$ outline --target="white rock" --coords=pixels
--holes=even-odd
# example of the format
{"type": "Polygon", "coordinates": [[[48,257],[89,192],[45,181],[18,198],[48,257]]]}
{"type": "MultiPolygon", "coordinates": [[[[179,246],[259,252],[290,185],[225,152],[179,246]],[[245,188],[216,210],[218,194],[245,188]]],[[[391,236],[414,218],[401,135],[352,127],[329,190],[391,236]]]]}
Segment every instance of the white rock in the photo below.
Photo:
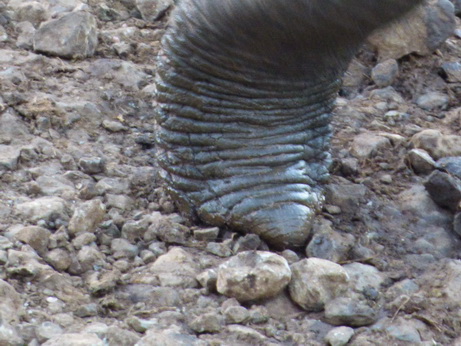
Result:
{"type": "Polygon", "coordinates": [[[272,297],[276,295],[284,289],[288,284],[291,278],[291,272],[288,263],[283,257],[270,252],[260,251],[246,251],[238,254],[219,266],[218,271],[217,288],[218,292],[227,296],[235,298],[241,302],[272,297]]]}
{"type": "Polygon", "coordinates": [[[99,224],[103,221],[105,215],[106,209],[103,203],[99,200],[95,199],[90,201],[85,202],[76,208],[68,226],[69,233],[74,235],[79,233],[86,232],[94,232],[99,224]]]}
{"type": "Polygon", "coordinates": [[[341,327],[333,328],[333,329],[329,331],[325,337],[325,340],[329,345],[334,346],[343,346],[347,344],[354,334],[354,329],[350,327],[343,326],[341,327]]]}

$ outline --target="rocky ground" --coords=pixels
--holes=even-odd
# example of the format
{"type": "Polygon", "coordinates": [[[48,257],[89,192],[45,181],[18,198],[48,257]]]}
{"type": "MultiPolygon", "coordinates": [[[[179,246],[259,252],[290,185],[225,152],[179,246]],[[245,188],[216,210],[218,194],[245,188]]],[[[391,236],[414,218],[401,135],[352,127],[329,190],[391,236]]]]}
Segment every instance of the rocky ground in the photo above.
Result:
{"type": "Polygon", "coordinates": [[[402,23],[374,35],[351,66],[337,102],[331,183],[326,186],[326,203],[307,249],[273,252],[255,235],[242,236],[227,230],[192,224],[177,214],[156,176],[153,114],[155,107],[155,60],[172,2],[167,0],[0,0],[0,345],[346,345],[461,345],[461,223],[459,204],[461,197],[461,39],[461,27],[449,0],[432,0],[402,23]]]}

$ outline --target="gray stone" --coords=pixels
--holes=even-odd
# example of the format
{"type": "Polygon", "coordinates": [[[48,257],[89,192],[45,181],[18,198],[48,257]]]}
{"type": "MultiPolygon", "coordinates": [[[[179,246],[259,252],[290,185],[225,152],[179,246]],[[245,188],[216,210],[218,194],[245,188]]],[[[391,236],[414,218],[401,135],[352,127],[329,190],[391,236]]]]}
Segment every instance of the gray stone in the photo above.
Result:
{"type": "Polygon", "coordinates": [[[220,231],[218,227],[211,227],[213,228],[197,229],[193,231],[194,237],[196,240],[201,241],[215,241],[218,236],[220,231]]]}
{"type": "Polygon", "coordinates": [[[292,299],[305,310],[312,311],[321,311],[328,302],[345,293],[348,287],[349,278],[346,271],[339,265],[333,262],[322,259],[314,258],[307,258],[291,265],[292,275],[292,279],[289,285],[289,292],[292,299]]]}
{"type": "Polygon", "coordinates": [[[189,334],[183,330],[176,326],[170,326],[172,327],[162,329],[156,328],[149,329],[144,337],[140,339],[136,346],[156,346],[160,345],[165,346],[205,346],[209,344],[199,339],[194,335],[189,334]]]}
{"type": "Polygon", "coordinates": [[[356,292],[361,292],[368,287],[372,287],[377,290],[379,290],[381,285],[385,280],[385,276],[376,268],[370,265],[359,263],[351,263],[343,266],[343,268],[347,273],[349,277],[350,281],[350,285],[356,292]]]}
{"type": "Polygon", "coordinates": [[[97,249],[93,247],[89,246],[84,246],[77,254],[77,259],[82,267],[83,271],[95,270],[97,268],[103,266],[104,262],[104,255],[97,249]]]}
{"type": "Polygon", "coordinates": [[[107,330],[105,340],[107,342],[107,346],[131,345],[135,345],[140,339],[140,338],[137,334],[133,332],[119,327],[114,325],[115,326],[110,326],[107,330]]]}
{"type": "Polygon", "coordinates": [[[39,27],[40,23],[47,20],[50,15],[45,6],[41,3],[37,1],[27,1],[18,7],[17,7],[15,12],[16,20],[20,22],[28,21],[34,25],[34,27],[39,27]]]}
{"type": "Polygon", "coordinates": [[[370,306],[366,301],[349,297],[339,297],[326,303],[325,308],[325,313],[324,318],[326,322],[335,325],[343,325],[357,327],[369,325],[373,323],[377,320],[380,311],[379,307],[370,306]]]}
{"type": "Polygon", "coordinates": [[[458,234],[461,238],[461,212],[457,212],[459,213],[456,213],[454,218],[453,225],[454,230],[456,234],[458,234]]]}
{"type": "Polygon", "coordinates": [[[342,212],[350,214],[354,214],[358,209],[361,202],[362,204],[365,200],[367,189],[364,185],[356,184],[349,184],[330,184],[325,187],[325,202],[328,204],[338,206],[342,212]]]}
{"type": "Polygon", "coordinates": [[[441,68],[446,77],[446,80],[451,83],[457,83],[461,82],[461,63],[457,62],[447,62],[443,64],[442,64],[441,68]]]}
{"type": "Polygon", "coordinates": [[[138,239],[145,237],[145,233],[147,232],[149,226],[150,220],[147,218],[143,218],[140,220],[129,220],[125,222],[122,228],[121,233],[122,237],[127,239],[128,240],[133,242],[137,240],[138,239]]]}
{"type": "Polygon", "coordinates": [[[233,247],[233,253],[237,253],[245,251],[257,250],[260,246],[261,244],[261,240],[259,236],[255,234],[247,234],[242,237],[238,238],[233,247]]]}
{"type": "Polygon", "coordinates": [[[76,192],[75,188],[73,183],[64,177],[60,175],[53,175],[51,176],[41,176],[36,179],[36,183],[39,191],[41,195],[56,196],[73,196],[76,192]]]}
{"type": "Polygon", "coordinates": [[[41,25],[39,29],[35,32],[33,48],[37,52],[54,55],[64,58],[83,58],[93,56],[97,45],[97,27],[95,18],[90,13],[78,11],[67,14],[57,19],[49,21],[41,25]],[[60,42],[59,46],[55,42],[60,42]]]}
{"type": "Polygon", "coordinates": [[[114,194],[128,194],[130,191],[130,185],[128,179],[114,178],[104,178],[99,180],[95,187],[99,195],[103,195],[107,193],[114,194]]]}
{"type": "Polygon", "coordinates": [[[385,87],[389,86],[393,83],[397,76],[399,71],[399,67],[397,61],[394,59],[388,59],[378,64],[372,69],[371,76],[373,80],[378,87],[385,87]]]}
{"type": "Polygon", "coordinates": [[[228,244],[224,242],[222,243],[213,242],[209,242],[207,245],[206,249],[208,252],[217,256],[225,258],[225,257],[229,257],[232,255],[232,251],[228,244]]]}
{"type": "Polygon", "coordinates": [[[118,259],[121,258],[127,257],[132,259],[136,256],[137,256],[139,252],[139,248],[136,246],[132,244],[127,240],[125,239],[120,238],[116,239],[113,239],[111,243],[111,249],[113,253],[114,258],[118,259]]]}
{"type": "Polygon", "coordinates": [[[78,250],[82,248],[83,246],[93,244],[97,239],[96,235],[93,233],[87,232],[83,232],[85,233],[79,233],[76,238],[75,237],[72,241],[72,245],[78,250]]]}
{"type": "Polygon", "coordinates": [[[430,175],[424,185],[426,189],[429,193],[431,197],[439,206],[451,209],[451,210],[455,211],[458,209],[459,203],[461,200],[461,180],[455,177],[443,172],[436,170],[430,175]]]}
{"type": "Polygon", "coordinates": [[[225,318],[226,323],[229,324],[236,324],[243,323],[247,320],[248,320],[250,315],[248,310],[245,307],[241,306],[230,306],[224,309],[223,310],[223,314],[225,318]]]}
{"type": "Polygon", "coordinates": [[[52,222],[58,219],[63,220],[67,220],[69,219],[67,206],[65,200],[61,198],[57,197],[42,197],[26,202],[20,203],[15,206],[16,212],[18,216],[30,222],[34,223],[40,220],[44,220],[47,222],[52,222]]]}
{"type": "Polygon", "coordinates": [[[117,121],[108,120],[104,120],[102,123],[102,126],[106,129],[112,132],[119,132],[128,130],[128,128],[121,123],[117,121]]]}
{"type": "Polygon", "coordinates": [[[63,329],[58,325],[54,323],[50,322],[47,321],[40,324],[36,329],[35,333],[37,338],[40,343],[43,343],[48,340],[60,335],[64,333],[63,329]]]}
{"type": "Polygon", "coordinates": [[[189,323],[189,327],[193,330],[198,333],[215,333],[221,331],[224,325],[224,320],[223,316],[215,312],[210,312],[202,314],[196,317],[189,323]]]}
{"type": "Polygon", "coordinates": [[[91,303],[89,304],[85,304],[79,307],[78,308],[74,313],[75,316],[83,318],[88,317],[97,316],[98,312],[98,305],[95,303],[91,303]]]}
{"type": "Polygon", "coordinates": [[[283,257],[269,252],[259,251],[247,251],[238,254],[222,264],[218,268],[217,288],[218,292],[229,297],[233,297],[242,302],[272,297],[282,291],[288,284],[291,278],[291,272],[288,263],[283,257]]]}
{"type": "Polygon", "coordinates": [[[105,346],[105,344],[96,334],[90,333],[68,333],[53,337],[41,345],[44,346],[85,346],[89,345],[96,346],[105,346]]]}
{"type": "Polygon", "coordinates": [[[198,265],[193,256],[181,248],[177,247],[173,247],[165,254],[159,257],[155,262],[150,265],[149,270],[152,273],[158,276],[161,286],[174,287],[193,288],[199,286],[195,278],[199,273],[198,265]]]}
{"type": "Polygon", "coordinates": [[[116,269],[109,271],[99,271],[91,272],[86,278],[86,283],[88,287],[89,292],[94,296],[101,296],[106,294],[114,289],[117,285],[117,283],[120,279],[121,272],[116,269]]]}
{"type": "Polygon", "coordinates": [[[26,21],[27,22],[23,22],[17,23],[17,24],[15,28],[18,33],[18,37],[16,41],[16,46],[21,49],[33,50],[33,37],[35,32],[35,28],[34,27],[31,23],[26,21]]]}
{"type": "Polygon", "coordinates": [[[281,256],[285,258],[290,265],[300,260],[298,254],[292,250],[286,249],[280,253],[281,256]]]}
{"type": "Polygon", "coordinates": [[[454,157],[446,157],[442,158],[437,161],[437,167],[438,169],[448,173],[460,179],[461,179],[461,156],[458,156],[454,157]]]}
{"type": "Polygon", "coordinates": [[[217,277],[217,273],[216,269],[211,268],[204,271],[197,275],[196,279],[199,282],[202,287],[206,288],[211,291],[216,291],[217,277]]]}
{"type": "Polygon", "coordinates": [[[79,167],[84,173],[89,174],[95,174],[103,172],[105,168],[105,161],[103,158],[99,157],[82,157],[78,162],[79,167]]]}
{"type": "Polygon", "coordinates": [[[134,205],[134,200],[128,196],[124,195],[111,194],[107,194],[106,197],[106,204],[108,207],[112,207],[117,208],[123,211],[128,211],[133,209],[134,205]]]}
{"type": "Polygon", "coordinates": [[[436,167],[436,163],[429,154],[425,150],[421,149],[413,149],[408,152],[406,159],[409,165],[413,170],[417,174],[428,174],[432,172],[436,167]]]}
{"type": "Polygon", "coordinates": [[[325,337],[325,340],[329,345],[334,346],[343,346],[347,344],[354,334],[354,329],[349,327],[342,326],[342,327],[333,328],[333,329],[329,331],[325,337]]]}
{"type": "Polygon", "coordinates": [[[416,104],[421,108],[425,110],[430,111],[440,109],[446,109],[448,105],[449,101],[449,95],[439,92],[428,92],[416,98],[416,104]]]}
{"type": "Polygon", "coordinates": [[[68,226],[69,234],[74,235],[85,232],[94,232],[103,220],[106,214],[106,209],[104,204],[99,200],[96,199],[85,202],[81,204],[75,209],[72,217],[70,221],[68,226]]]}
{"type": "Polygon", "coordinates": [[[174,221],[174,219],[167,216],[162,215],[158,212],[154,212],[150,220],[151,224],[147,230],[144,235],[144,240],[149,241],[157,239],[161,240],[167,243],[180,244],[185,244],[190,232],[189,228],[185,226],[174,221]]]}
{"type": "Polygon", "coordinates": [[[174,0],[136,0],[136,5],[141,14],[143,19],[147,21],[154,21],[158,19],[174,4],[174,0]]]}
{"type": "Polygon", "coordinates": [[[16,170],[18,161],[20,157],[20,150],[21,148],[17,146],[7,145],[0,144],[0,172],[3,171],[12,170],[16,170]]]}
{"type": "Polygon", "coordinates": [[[355,237],[350,234],[342,234],[333,230],[331,221],[322,219],[313,226],[313,236],[306,249],[306,253],[307,257],[314,257],[336,262],[347,260],[350,251],[356,242],[355,237]]]}

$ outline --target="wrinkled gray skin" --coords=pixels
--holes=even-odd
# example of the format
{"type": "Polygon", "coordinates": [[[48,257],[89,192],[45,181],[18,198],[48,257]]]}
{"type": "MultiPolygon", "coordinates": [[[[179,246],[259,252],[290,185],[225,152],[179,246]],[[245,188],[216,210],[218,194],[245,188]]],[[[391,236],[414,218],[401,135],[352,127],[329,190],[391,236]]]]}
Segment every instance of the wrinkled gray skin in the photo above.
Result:
{"type": "Polygon", "coordinates": [[[157,83],[158,95],[157,131],[158,159],[167,188],[182,213],[211,225],[226,226],[244,233],[255,233],[277,248],[304,246],[310,232],[313,218],[322,203],[321,185],[328,178],[331,112],[342,74],[368,34],[377,28],[401,16],[417,4],[419,0],[181,0],[172,14],[168,29],[162,41],[163,51],[159,58],[157,83]]]}

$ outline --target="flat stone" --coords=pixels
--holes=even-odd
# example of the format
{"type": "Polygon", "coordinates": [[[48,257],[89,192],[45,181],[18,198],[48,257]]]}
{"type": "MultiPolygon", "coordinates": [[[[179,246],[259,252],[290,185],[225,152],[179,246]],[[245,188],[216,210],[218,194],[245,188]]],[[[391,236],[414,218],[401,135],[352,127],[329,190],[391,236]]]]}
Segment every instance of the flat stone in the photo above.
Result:
{"type": "Polygon", "coordinates": [[[51,221],[58,219],[65,220],[69,219],[67,206],[65,200],[59,197],[41,197],[28,202],[24,202],[16,205],[15,208],[18,215],[26,220],[34,223],[40,220],[51,221]]]}
{"type": "Polygon", "coordinates": [[[380,309],[370,306],[366,301],[349,297],[339,297],[328,302],[325,306],[325,313],[324,318],[326,322],[335,325],[343,325],[357,327],[373,324],[377,319],[379,315],[380,309]]]}
{"type": "Polygon", "coordinates": [[[105,344],[96,334],[90,333],[68,333],[53,337],[41,345],[44,346],[85,346],[89,345],[96,346],[104,346],[105,344]]]}
{"type": "Polygon", "coordinates": [[[391,143],[389,139],[383,136],[378,135],[370,132],[365,132],[354,137],[350,150],[352,155],[359,159],[363,159],[370,158],[376,155],[379,152],[391,148],[391,143]]]}
{"type": "Polygon", "coordinates": [[[417,174],[428,174],[432,172],[436,167],[436,163],[433,159],[429,154],[429,153],[422,149],[411,149],[408,153],[406,158],[409,165],[414,171],[417,174]]]}
{"type": "Polygon", "coordinates": [[[429,92],[419,96],[416,100],[416,104],[421,108],[428,111],[439,109],[446,109],[448,105],[449,101],[449,95],[439,92],[429,92]]]}
{"type": "Polygon", "coordinates": [[[347,344],[354,334],[354,329],[349,327],[348,327],[343,326],[341,327],[334,328],[329,331],[325,337],[325,340],[329,345],[334,346],[343,346],[347,344]]]}
{"type": "Polygon", "coordinates": [[[48,244],[51,233],[50,231],[42,227],[36,226],[28,226],[21,229],[15,234],[15,238],[29,245],[41,255],[46,253],[48,244]]]}

